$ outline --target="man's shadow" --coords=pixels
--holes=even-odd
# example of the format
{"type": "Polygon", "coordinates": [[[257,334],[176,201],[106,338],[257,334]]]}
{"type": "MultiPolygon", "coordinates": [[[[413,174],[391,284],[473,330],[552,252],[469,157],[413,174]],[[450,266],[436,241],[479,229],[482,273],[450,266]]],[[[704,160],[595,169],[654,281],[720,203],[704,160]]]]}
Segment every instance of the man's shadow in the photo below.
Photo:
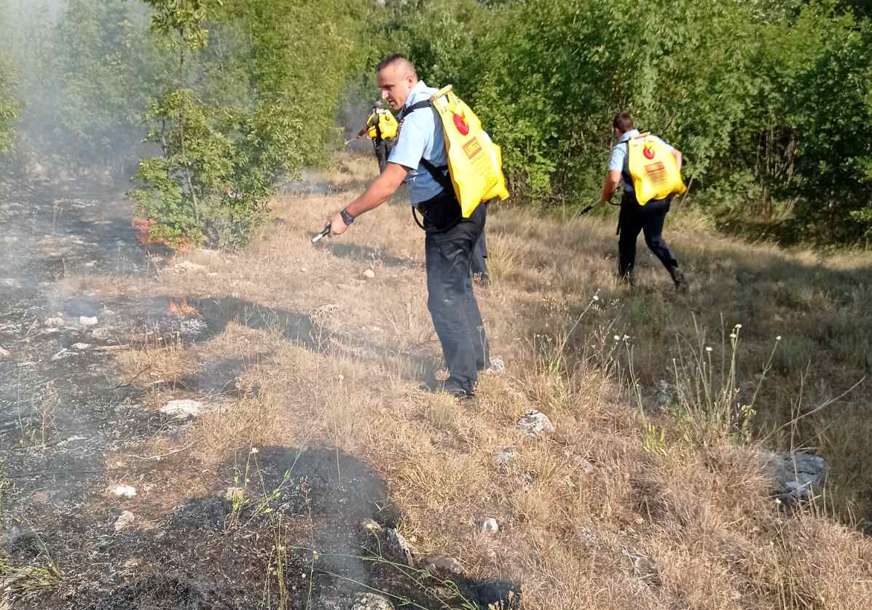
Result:
{"type": "Polygon", "coordinates": [[[267,446],[257,450],[241,449],[219,466],[206,495],[192,498],[159,519],[156,529],[119,537],[109,544],[126,553],[137,552],[161,571],[139,573],[87,607],[97,610],[121,610],[117,600],[124,600],[124,608],[165,607],[200,607],[229,608],[244,607],[267,587],[282,587],[290,607],[346,608],[360,592],[380,591],[405,607],[432,609],[453,607],[517,609],[521,590],[507,581],[479,581],[459,575],[433,575],[407,565],[402,552],[392,546],[390,533],[402,517],[390,498],[386,483],[371,466],[338,449],[267,446]]]}
{"type": "Polygon", "coordinates": [[[269,307],[239,298],[225,296],[213,298],[191,298],[186,301],[197,310],[207,327],[196,337],[195,342],[208,341],[224,332],[228,323],[234,322],[253,329],[279,333],[289,342],[315,353],[332,353],[352,359],[360,359],[383,365],[392,365],[405,378],[430,384],[435,384],[435,373],[438,363],[430,355],[406,353],[400,348],[378,343],[366,337],[347,332],[340,332],[331,329],[305,313],[269,307]]]}
{"type": "Polygon", "coordinates": [[[387,267],[398,268],[406,268],[411,269],[421,265],[411,258],[405,257],[401,257],[385,253],[382,249],[373,247],[355,244],[326,242],[322,247],[337,257],[360,261],[378,262],[387,267]]]}

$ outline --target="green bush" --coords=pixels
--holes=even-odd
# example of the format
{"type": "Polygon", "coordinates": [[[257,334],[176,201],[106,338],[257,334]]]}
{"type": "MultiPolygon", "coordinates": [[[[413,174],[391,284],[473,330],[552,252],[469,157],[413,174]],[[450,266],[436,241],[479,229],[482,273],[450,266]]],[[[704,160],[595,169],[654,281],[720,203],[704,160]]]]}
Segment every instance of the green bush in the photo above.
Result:
{"type": "Polygon", "coordinates": [[[151,94],[167,84],[169,64],[168,59],[155,44],[155,39],[147,29],[148,15],[144,8],[125,0],[104,0],[96,3],[89,0],[70,0],[67,9],[53,32],[51,61],[59,82],[61,102],[51,108],[58,113],[54,120],[63,135],[59,138],[57,131],[50,134],[52,145],[66,144],[66,158],[83,167],[112,165],[117,160],[131,157],[145,133],[143,118],[151,94]]]}
{"type": "Polygon", "coordinates": [[[611,116],[620,109],[632,112],[641,128],[657,133],[684,151],[697,202],[713,212],[777,219],[793,212],[790,228],[795,237],[831,242],[857,240],[870,232],[869,182],[872,169],[872,90],[870,21],[827,0],[813,1],[676,0],[668,3],[641,3],[630,0],[509,0],[495,3],[459,2],[404,3],[384,26],[395,47],[407,52],[433,84],[454,83],[461,95],[471,101],[494,139],[503,146],[507,172],[515,195],[547,203],[588,202],[597,196],[611,143],[611,116]]]}
{"type": "Polygon", "coordinates": [[[359,60],[364,54],[363,34],[369,7],[365,0],[255,0],[245,3],[176,2],[172,0],[147,0],[154,8],[153,26],[178,57],[176,86],[153,101],[148,117],[151,127],[148,140],[160,145],[162,156],[143,161],[136,177],[139,186],[133,193],[143,214],[156,221],[155,232],[164,238],[233,246],[244,244],[265,208],[266,202],[280,177],[293,175],[306,165],[324,161],[329,145],[338,139],[335,117],[346,81],[351,73],[360,69],[359,60]]]}

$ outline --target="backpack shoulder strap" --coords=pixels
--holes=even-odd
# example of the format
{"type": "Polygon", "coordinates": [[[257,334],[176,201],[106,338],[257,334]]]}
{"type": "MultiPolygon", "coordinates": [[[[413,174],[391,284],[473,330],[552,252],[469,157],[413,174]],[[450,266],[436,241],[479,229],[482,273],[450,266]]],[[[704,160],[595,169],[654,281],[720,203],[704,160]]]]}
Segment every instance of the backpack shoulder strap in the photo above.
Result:
{"type": "MultiPolygon", "coordinates": [[[[453,186],[447,171],[449,166],[437,166],[430,161],[422,157],[419,163],[443,189],[449,192],[453,192],[453,186]]],[[[415,103],[403,109],[399,114],[398,120],[401,124],[408,115],[418,110],[426,108],[432,108],[432,102],[429,98],[415,103]]]]}
{"type": "Polygon", "coordinates": [[[629,145],[632,138],[628,138],[624,143],[627,148],[623,163],[622,172],[622,176],[624,183],[632,185],[632,177],[629,170],[629,157],[630,149],[629,145]]]}
{"type": "Polygon", "coordinates": [[[417,110],[425,108],[432,108],[432,102],[429,98],[415,103],[405,108],[399,113],[398,119],[401,123],[408,115],[417,110]]]}
{"type": "Polygon", "coordinates": [[[420,165],[423,166],[436,182],[445,190],[449,192],[453,192],[453,186],[449,174],[447,173],[448,167],[447,165],[441,166],[437,166],[430,161],[422,157],[420,161],[420,165]]]}

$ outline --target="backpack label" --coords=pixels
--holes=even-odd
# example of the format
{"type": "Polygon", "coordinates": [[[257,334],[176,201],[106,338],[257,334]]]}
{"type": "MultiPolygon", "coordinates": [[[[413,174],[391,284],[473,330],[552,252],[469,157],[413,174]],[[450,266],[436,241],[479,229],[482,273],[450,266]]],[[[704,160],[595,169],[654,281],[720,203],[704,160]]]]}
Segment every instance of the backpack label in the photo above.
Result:
{"type": "Polygon", "coordinates": [[[472,159],[476,156],[482,152],[482,146],[475,138],[463,145],[463,149],[469,159],[472,159]]]}

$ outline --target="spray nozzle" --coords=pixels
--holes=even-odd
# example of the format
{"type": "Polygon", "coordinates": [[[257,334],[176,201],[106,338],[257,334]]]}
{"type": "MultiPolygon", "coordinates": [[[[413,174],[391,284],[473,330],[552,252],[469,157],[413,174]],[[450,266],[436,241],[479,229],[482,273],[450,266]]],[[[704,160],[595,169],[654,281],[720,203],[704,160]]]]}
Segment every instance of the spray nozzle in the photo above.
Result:
{"type": "Polygon", "coordinates": [[[330,236],[331,226],[327,223],[320,233],[316,234],[310,241],[314,244],[318,242],[325,237],[330,236]]]}

